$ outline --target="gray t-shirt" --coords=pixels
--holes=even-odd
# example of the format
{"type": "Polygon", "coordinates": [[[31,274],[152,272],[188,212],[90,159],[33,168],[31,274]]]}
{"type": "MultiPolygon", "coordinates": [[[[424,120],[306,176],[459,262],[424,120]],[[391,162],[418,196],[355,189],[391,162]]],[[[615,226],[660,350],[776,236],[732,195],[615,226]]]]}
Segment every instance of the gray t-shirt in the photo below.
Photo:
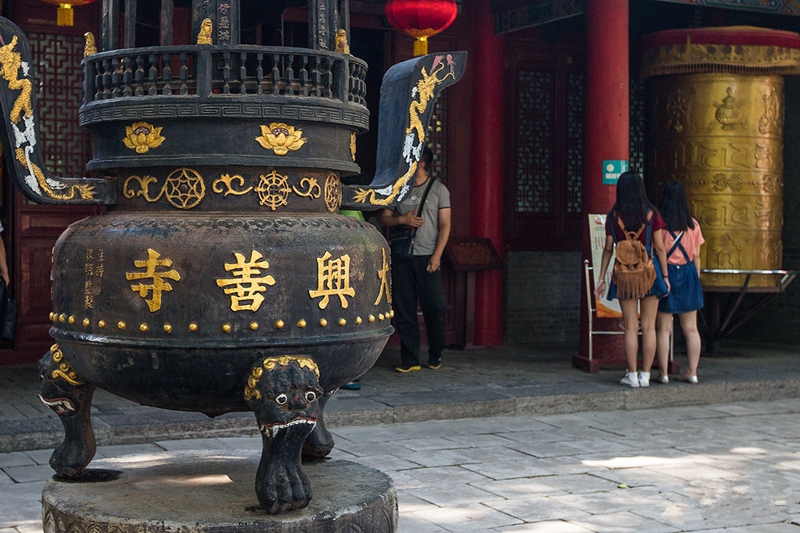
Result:
{"type": "MultiPolygon", "coordinates": [[[[435,249],[438,235],[438,214],[440,209],[450,208],[450,194],[447,188],[439,181],[434,181],[423,207],[422,217],[425,223],[417,229],[414,240],[413,255],[432,255],[435,249]]],[[[422,185],[415,186],[404,200],[395,209],[401,215],[411,212],[415,212],[421,200],[428,183],[427,179],[422,185]]]]}

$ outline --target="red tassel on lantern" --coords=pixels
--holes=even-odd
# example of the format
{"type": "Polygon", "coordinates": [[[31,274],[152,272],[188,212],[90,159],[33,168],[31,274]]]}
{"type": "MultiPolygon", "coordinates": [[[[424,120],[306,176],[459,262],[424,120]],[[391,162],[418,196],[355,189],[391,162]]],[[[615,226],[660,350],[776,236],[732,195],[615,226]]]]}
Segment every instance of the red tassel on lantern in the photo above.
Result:
{"type": "Polygon", "coordinates": [[[391,24],[397,29],[416,39],[414,46],[414,56],[427,55],[427,38],[440,32],[449,27],[456,17],[458,9],[455,0],[389,0],[386,5],[386,14],[391,24]]]}

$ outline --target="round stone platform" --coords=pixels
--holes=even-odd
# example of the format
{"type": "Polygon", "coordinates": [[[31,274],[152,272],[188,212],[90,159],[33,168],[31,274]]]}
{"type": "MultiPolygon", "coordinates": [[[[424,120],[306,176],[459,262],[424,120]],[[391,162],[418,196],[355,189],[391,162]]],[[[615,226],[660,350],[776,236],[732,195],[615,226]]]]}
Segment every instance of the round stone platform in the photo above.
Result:
{"type": "Polygon", "coordinates": [[[68,482],[52,479],[46,483],[43,492],[43,533],[142,533],[210,532],[247,533],[352,532],[391,533],[396,531],[398,517],[396,493],[391,478],[380,471],[347,461],[335,460],[316,461],[302,466],[311,483],[313,498],[307,508],[270,516],[259,506],[255,492],[255,478],[260,452],[237,450],[233,451],[191,451],[125,456],[92,462],[89,469],[121,471],[117,480],[92,482],[68,482]]]}

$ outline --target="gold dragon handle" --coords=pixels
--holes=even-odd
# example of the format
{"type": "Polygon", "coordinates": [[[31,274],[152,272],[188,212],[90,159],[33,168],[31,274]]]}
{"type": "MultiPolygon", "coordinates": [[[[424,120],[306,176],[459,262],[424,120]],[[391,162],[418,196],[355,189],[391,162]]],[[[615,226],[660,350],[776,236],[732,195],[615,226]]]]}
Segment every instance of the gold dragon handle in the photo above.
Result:
{"type": "Polygon", "coordinates": [[[64,203],[79,204],[116,204],[116,184],[113,179],[97,178],[63,178],[53,175],[45,166],[42,154],[31,64],[32,57],[29,43],[21,29],[7,19],[0,17],[0,106],[5,124],[6,136],[2,142],[8,156],[8,168],[17,188],[29,199],[38,203],[60,204],[64,203]]]}
{"type": "Polygon", "coordinates": [[[378,140],[378,163],[375,177],[369,186],[343,186],[342,208],[370,211],[381,207],[390,208],[402,201],[411,187],[426,140],[426,131],[437,96],[447,87],[459,81],[463,74],[467,56],[467,52],[448,52],[423,56],[394,65],[385,73],[381,89],[378,140]]]}

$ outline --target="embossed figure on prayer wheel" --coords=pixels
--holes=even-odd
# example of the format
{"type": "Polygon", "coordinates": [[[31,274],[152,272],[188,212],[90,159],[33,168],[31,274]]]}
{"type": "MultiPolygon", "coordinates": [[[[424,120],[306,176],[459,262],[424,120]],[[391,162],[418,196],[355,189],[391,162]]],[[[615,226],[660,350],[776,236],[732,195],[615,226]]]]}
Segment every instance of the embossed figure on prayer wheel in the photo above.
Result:
{"type": "MultiPolygon", "coordinates": [[[[749,27],[726,27],[663,31],[646,36],[642,75],[654,78],[650,86],[647,180],[659,188],[667,180],[678,180],[684,185],[692,212],[701,224],[706,242],[702,249],[703,269],[772,270],[781,269],[783,210],[783,142],[784,108],[783,75],[800,74],[800,34],[749,27]]],[[[708,291],[742,287],[744,276],[725,274],[701,274],[702,284],[708,291]]],[[[755,275],[750,282],[750,287],[775,287],[775,278],[755,275]]]]}
{"type": "Polygon", "coordinates": [[[426,55],[394,66],[385,74],[381,92],[377,174],[370,186],[343,186],[340,177],[361,172],[356,162],[356,137],[367,130],[369,112],[365,106],[366,64],[349,54],[347,0],[308,0],[310,48],[270,47],[239,43],[240,0],[192,3],[194,45],[172,46],[171,0],[163,0],[160,45],[135,49],[136,2],[126,2],[124,47],[118,42],[119,0],[104,1],[103,33],[98,43],[87,33],[81,122],[92,134],[93,156],[86,167],[100,177],[62,178],[48,173],[41,154],[30,47],[19,27],[0,17],[0,93],[12,178],[29,200],[46,203],[94,203],[108,206],[107,213],[70,225],[54,247],[52,334],[56,342],[41,362],[41,399],[60,416],[67,435],[49,461],[59,476],[79,480],[96,451],[89,410],[95,386],[144,405],[216,415],[253,410],[265,444],[255,483],[259,503],[271,514],[306,507],[312,492],[299,458],[327,456],[334,444],[321,415],[327,400],[339,387],[369,370],[393,331],[388,244],[370,224],[337,214],[340,208],[370,210],[397,205],[410,190],[426,139],[426,129],[437,94],[463,76],[466,52],[426,55]]]}

